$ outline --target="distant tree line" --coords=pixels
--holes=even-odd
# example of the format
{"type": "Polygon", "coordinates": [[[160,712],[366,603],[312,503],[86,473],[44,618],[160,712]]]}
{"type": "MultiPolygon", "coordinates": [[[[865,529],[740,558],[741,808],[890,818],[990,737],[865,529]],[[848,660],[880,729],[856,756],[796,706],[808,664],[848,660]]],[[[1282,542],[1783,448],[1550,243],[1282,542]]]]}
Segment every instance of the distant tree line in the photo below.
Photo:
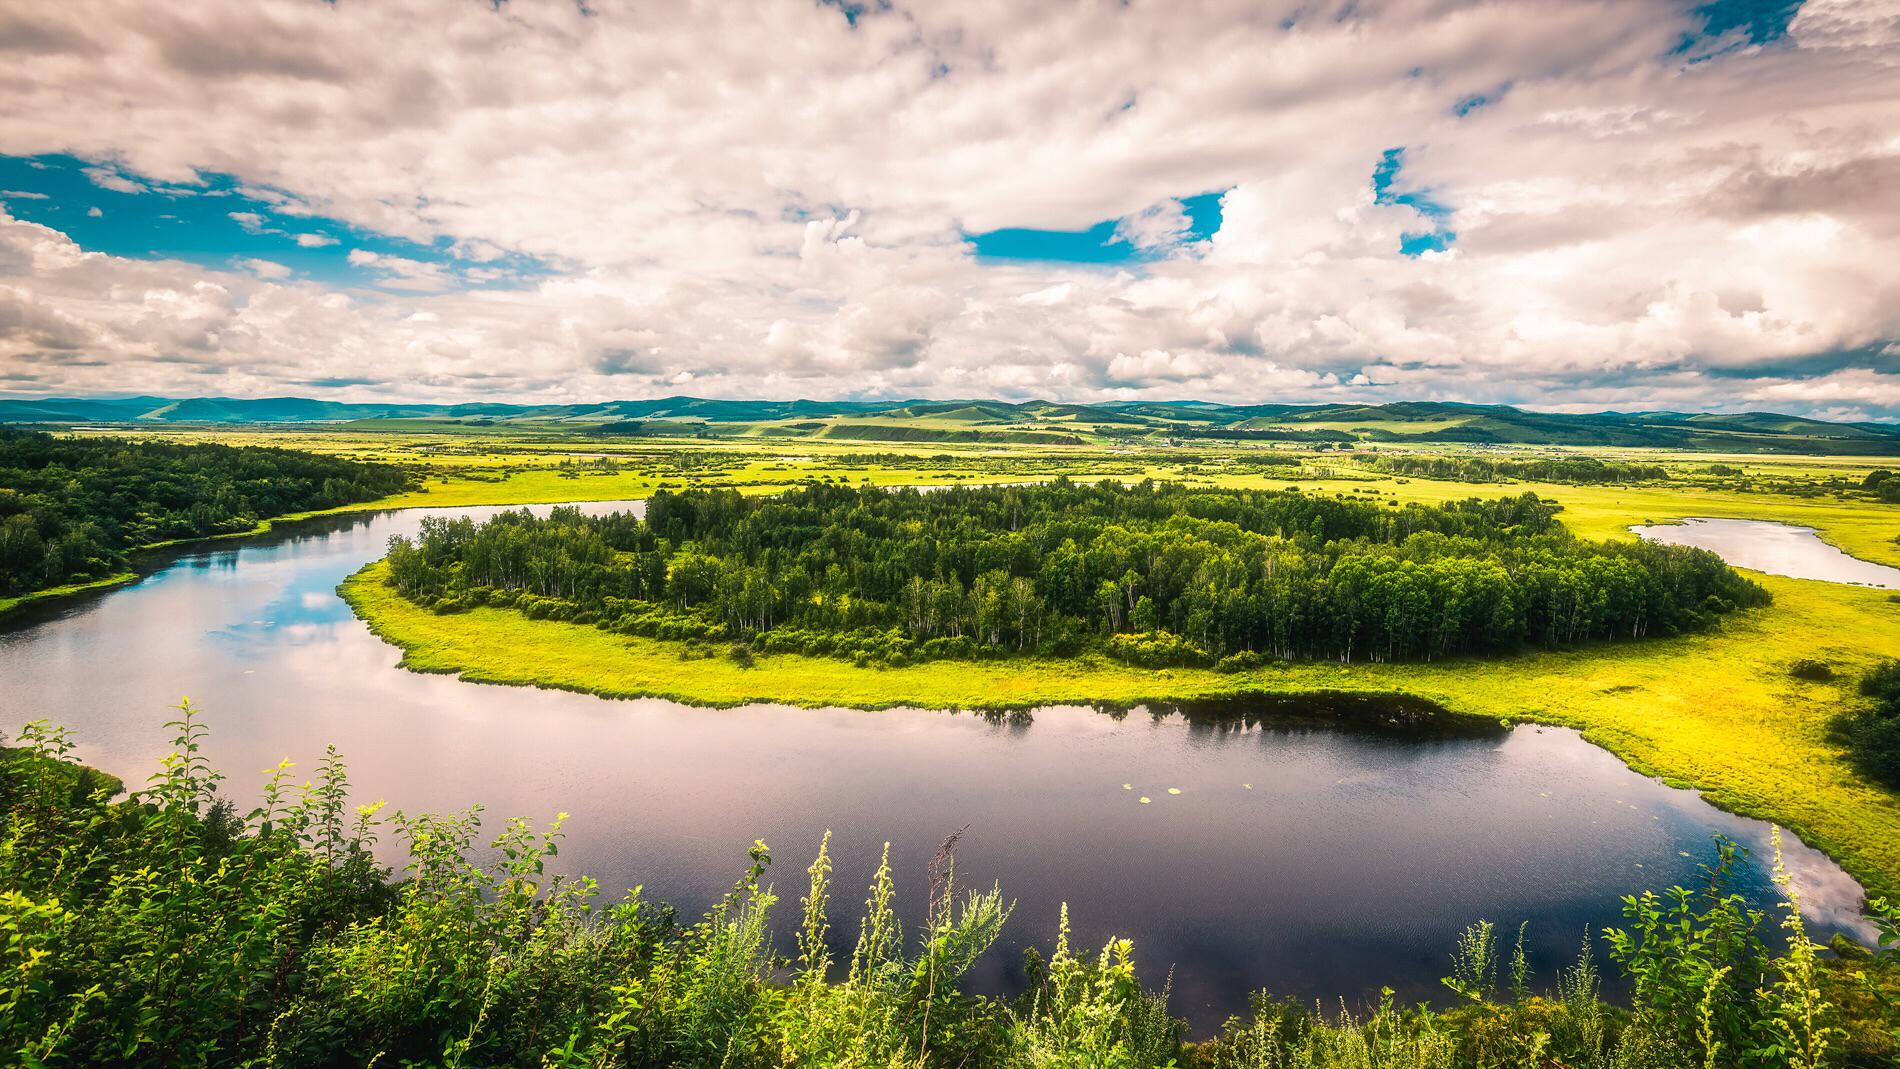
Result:
{"type": "Polygon", "coordinates": [[[1231,464],[1244,467],[1298,467],[1304,460],[1312,459],[1310,455],[1290,452],[1256,452],[1237,454],[1231,457],[1231,464]]]}
{"type": "Polygon", "coordinates": [[[1768,594],[1705,551],[1641,542],[1579,542],[1554,518],[1560,508],[1533,495],[1399,507],[1289,492],[1213,490],[1158,483],[1081,485],[1062,479],[1044,485],[891,490],[818,485],[765,499],[715,489],[656,494],[642,520],[624,512],[595,518],[562,508],[543,519],[512,511],[479,525],[465,519],[427,519],[416,540],[392,539],[389,581],[406,597],[446,611],[489,603],[653,637],[746,642],[758,650],[840,655],[877,663],[1030,653],[1070,655],[1092,648],[1133,663],[1250,666],[1264,658],[1419,659],[1663,634],[1704,627],[1720,612],[1767,602],[1768,594]]]}
{"type": "Polygon", "coordinates": [[[1212,425],[1176,424],[1167,424],[1165,430],[1166,436],[1181,439],[1214,439],[1250,441],[1321,442],[1348,444],[1356,440],[1352,434],[1329,428],[1301,429],[1266,428],[1257,429],[1212,425]]]}
{"type": "Polygon", "coordinates": [[[158,542],[247,530],[269,517],[374,499],[403,489],[411,480],[401,469],[282,449],[143,441],[114,438],[59,438],[43,433],[0,427],[0,595],[12,595],[125,571],[127,551],[158,542]]]}
{"type": "Polygon", "coordinates": [[[1546,458],[1522,460],[1437,456],[1381,456],[1373,464],[1375,469],[1390,474],[1467,482],[1491,482],[1514,480],[1572,484],[1630,483],[1665,479],[1669,473],[1662,466],[1606,461],[1585,457],[1546,458]]]}

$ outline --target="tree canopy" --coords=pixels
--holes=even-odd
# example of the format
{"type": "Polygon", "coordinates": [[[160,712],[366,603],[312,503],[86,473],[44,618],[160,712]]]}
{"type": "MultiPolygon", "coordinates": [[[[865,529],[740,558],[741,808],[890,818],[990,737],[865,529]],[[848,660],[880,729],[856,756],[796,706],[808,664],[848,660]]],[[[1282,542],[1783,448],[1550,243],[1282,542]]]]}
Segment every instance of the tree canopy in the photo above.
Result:
{"type": "Polygon", "coordinates": [[[1591,542],[1576,539],[1555,519],[1560,507],[1530,495],[1402,507],[1283,491],[1212,490],[1164,483],[1082,485],[1062,479],[1039,485],[887,490],[819,485],[764,499],[721,490],[663,491],[649,500],[644,519],[626,512],[590,518],[569,507],[542,518],[511,511],[480,525],[466,519],[428,519],[416,540],[391,540],[390,581],[404,596],[446,612],[484,603],[656,637],[745,642],[759,650],[839,655],[887,664],[934,658],[1101,652],[1135,663],[1249,666],[1265,658],[1420,659],[1666,634],[1705,627],[1721,612],[1766,603],[1769,595],[1706,551],[1633,541],[1591,542]]]}

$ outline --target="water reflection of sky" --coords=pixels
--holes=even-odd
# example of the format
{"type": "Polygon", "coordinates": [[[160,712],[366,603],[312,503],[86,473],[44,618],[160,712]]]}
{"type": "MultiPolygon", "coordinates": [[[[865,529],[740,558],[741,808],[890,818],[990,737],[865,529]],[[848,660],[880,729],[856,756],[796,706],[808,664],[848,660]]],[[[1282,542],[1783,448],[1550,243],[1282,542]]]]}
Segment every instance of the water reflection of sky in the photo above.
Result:
{"type": "MultiPolygon", "coordinates": [[[[1387,982],[1409,997],[1432,997],[1459,928],[1482,917],[1512,928],[1529,919],[1533,962],[1546,971],[1571,961],[1585,934],[1615,921],[1617,895],[1693,879],[1717,833],[1757,850],[1740,889],[1765,902],[1767,830],[1637,774],[1567,730],[1525,727],[1473,737],[1414,737],[1324,729],[1271,720],[1252,726],[1066,707],[1006,718],[910,710],[695,709],[657,700],[615,702],[559,692],[474,685],[396,670],[397,652],[373,637],[332,593],[337,582],[420,521],[414,512],[307,524],[243,545],[183,555],[135,587],[30,614],[0,632],[0,693],[9,694],[7,731],[40,714],[72,726],[87,760],[139,782],[166,748],[166,704],[190,693],[213,729],[208,755],[230,774],[230,790],[248,800],[266,769],[288,756],[308,771],[332,742],[347,755],[358,801],[382,798],[409,812],[486,805],[489,815],[572,813],[561,861],[595,875],[610,894],[637,884],[693,913],[713,902],[742,870],[754,837],[774,845],[781,896],[795,903],[804,867],[826,828],[834,833],[836,936],[848,950],[856,907],[886,840],[911,920],[917,918],[928,859],[945,833],[969,825],[958,860],[965,886],[999,884],[1018,904],[1002,950],[986,959],[976,980],[992,990],[1010,985],[1022,945],[1049,943],[1066,900],[1081,942],[1133,937],[1145,975],[1158,984],[1172,965],[1177,1011],[1210,1028],[1260,986],[1294,997],[1362,997],[1387,982]]],[[[1825,930],[1851,923],[1860,890],[1824,858],[1790,841],[1806,912],[1825,930]]]]}
{"type": "Polygon", "coordinates": [[[1773,522],[1735,519],[1689,518],[1677,524],[1634,526],[1630,530],[1648,540],[1712,550],[1733,566],[1784,576],[1900,590],[1900,569],[1860,560],[1821,540],[1815,529],[1773,522]]]}

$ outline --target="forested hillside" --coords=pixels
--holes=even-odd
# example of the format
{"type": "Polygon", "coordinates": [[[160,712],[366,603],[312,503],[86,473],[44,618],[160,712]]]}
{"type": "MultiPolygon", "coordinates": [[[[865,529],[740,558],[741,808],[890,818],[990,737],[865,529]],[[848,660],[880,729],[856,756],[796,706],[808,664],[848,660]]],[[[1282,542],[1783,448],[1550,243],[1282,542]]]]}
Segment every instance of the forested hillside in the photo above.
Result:
{"type": "Polygon", "coordinates": [[[1137,664],[1257,664],[1262,658],[1413,659],[1666,634],[1704,627],[1720,612],[1767,602],[1767,594],[1705,551],[1640,542],[1584,542],[1557,522],[1558,507],[1531,495],[1400,507],[1287,492],[1221,491],[1154,483],[1082,485],[1059,479],[1047,485],[890,491],[814,485],[776,498],[748,498],[731,491],[661,492],[649,501],[645,520],[621,513],[596,518],[561,508],[545,519],[508,512],[480,526],[466,519],[427,519],[417,541],[391,541],[390,580],[406,596],[444,611],[486,603],[655,637],[747,642],[759,650],[841,655],[882,662],[1036,653],[1063,656],[1096,649],[1137,664]]]}
{"type": "Polygon", "coordinates": [[[410,483],[400,468],[273,448],[166,443],[107,438],[60,439],[47,434],[0,427],[0,597],[124,572],[129,550],[163,541],[245,531],[265,518],[375,499],[396,492],[410,483]]]}

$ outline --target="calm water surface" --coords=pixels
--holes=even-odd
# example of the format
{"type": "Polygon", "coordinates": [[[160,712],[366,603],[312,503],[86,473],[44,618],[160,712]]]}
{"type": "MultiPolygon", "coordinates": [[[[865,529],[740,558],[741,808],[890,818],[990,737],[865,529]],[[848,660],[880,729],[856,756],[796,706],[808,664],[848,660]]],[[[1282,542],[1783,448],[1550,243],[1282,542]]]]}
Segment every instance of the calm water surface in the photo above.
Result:
{"type": "Polygon", "coordinates": [[[1900,590],[1900,569],[1858,559],[1821,540],[1814,529],[1776,522],[1712,518],[1688,518],[1677,524],[1635,526],[1630,529],[1645,540],[1710,549],[1732,565],[1776,575],[1900,590]]]}
{"type": "MultiPolygon", "coordinates": [[[[1616,895],[1693,878],[1716,833],[1766,852],[1767,829],[1640,776],[1564,729],[1382,731],[1314,726],[1319,707],[1294,720],[1259,705],[1240,719],[1058,707],[1002,718],[917,710],[805,710],[769,705],[722,710],[474,684],[397,670],[398,652],[371,635],[334,594],[336,584],[428,513],[408,511],[307,521],[252,540],[176,554],[132,588],[27,611],[0,629],[0,730],[43,715],[74,729],[85,760],[139,783],[167,749],[166,706],[189,694],[213,729],[208,755],[231,776],[226,789],[248,805],[265,770],[287,757],[310,769],[330,742],[346,753],[358,797],[414,812],[484,805],[492,818],[572,813],[561,858],[615,892],[634,884],[695,914],[729,888],[754,837],[773,845],[784,920],[795,914],[805,867],[825,828],[834,832],[834,932],[848,946],[861,893],[887,840],[911,920],[925,892],[927,861],[945,834],[968,825],[958,857],[965,886],[1000,884],[1018,904],[1001,946],[975,980],[982,989],[1009,990],[1023,944],[1050,944],[1064,900],[1082,942],[1133,937],[1144,973],[1157,984],[1173,966],[1175,1009],[1210,1030],[1257,986],[1300,997],[1366,997],[1386,982],[1412,998],[1435,996],[1455,934],[1471,920],[1531,921],[1533,961],[1545,972],[1572,959],[1586,931],[1614,921],[1616,895]]],[[[1823,857],[1789,840],[1807,911],[1821,935],[1856,927],[1860,888],[1823,857]]],[[[1745,873],[1745,891],[1766,901],[1765,864],[1745,873]]]]}

